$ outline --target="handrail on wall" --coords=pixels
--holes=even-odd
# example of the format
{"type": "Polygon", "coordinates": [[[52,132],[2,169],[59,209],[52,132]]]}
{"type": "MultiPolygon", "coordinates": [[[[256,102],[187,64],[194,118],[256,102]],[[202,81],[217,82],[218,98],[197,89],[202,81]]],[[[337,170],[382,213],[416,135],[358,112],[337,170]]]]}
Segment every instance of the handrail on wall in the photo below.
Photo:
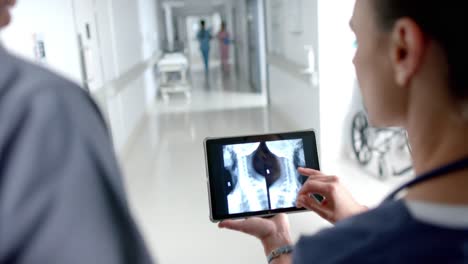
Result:
{"type": "Polygon", "coordinates": [[[98,90],[103,90],[105,93],[107,98],[114,98],[125,90],[129,87],[131,87],[129,84],[140,77],[147,70],[153,68],[153,66],[157,64],[161,57],[161,53],[158,51],[153,54],[153,56],[147,60],[135,65],[130,69],[126,72],[122,74],[118,77],[106,83],[103,88],[98,90]]]}

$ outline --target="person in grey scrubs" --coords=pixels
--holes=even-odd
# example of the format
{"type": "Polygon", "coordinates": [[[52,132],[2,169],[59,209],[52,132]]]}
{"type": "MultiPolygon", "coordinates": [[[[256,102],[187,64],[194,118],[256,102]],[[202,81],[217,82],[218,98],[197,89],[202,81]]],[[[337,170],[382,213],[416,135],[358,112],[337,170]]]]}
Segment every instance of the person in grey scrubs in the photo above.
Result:
{"type": "MultiPolygon", "coordinates": [[[[153,263],[129,210],[120,171],[114,153],[108,131],[99,110],[84,90],[74,84],[38,67],[25,62],[11,55],[0,46],[0,263],[90,263],[109,264],[132,263],[153,263]]],[[[15,4],[14,0],[0,0],[0,28],[6,27],[10,20],[9,8],[15,4]]]]}

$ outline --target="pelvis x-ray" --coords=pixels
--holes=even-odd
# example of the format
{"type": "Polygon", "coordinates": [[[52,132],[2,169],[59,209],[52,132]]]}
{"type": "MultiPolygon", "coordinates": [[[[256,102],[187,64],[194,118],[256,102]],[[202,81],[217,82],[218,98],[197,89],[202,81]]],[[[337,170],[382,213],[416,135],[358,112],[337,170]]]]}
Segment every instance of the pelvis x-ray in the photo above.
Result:
{"type": "Polygon", "coordinates": [[[266,142],[232,145],[223,146],[225,187],[228,201],[229,214],[241,213],[276,209],[292,207],[295,205],[297,194],[301,186],[300,176],[296,168],[305,166],[305,160],[302,139],[294,140],[270,141],[266,142]]]}

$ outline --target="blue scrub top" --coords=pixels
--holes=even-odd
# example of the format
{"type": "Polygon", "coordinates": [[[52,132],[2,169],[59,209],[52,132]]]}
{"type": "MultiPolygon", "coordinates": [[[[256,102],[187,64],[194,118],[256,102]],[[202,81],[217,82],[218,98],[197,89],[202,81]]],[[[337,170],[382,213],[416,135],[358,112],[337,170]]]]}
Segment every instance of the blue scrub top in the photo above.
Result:
{"type": "Polygon", "coordinates": [[[199,40],[200,44],[200,49],[203,51],[209,51],[210,47],[210,42],[212,38],[211,34],[208,30],[204,29],[203,29],[199,31],[197,35],[197,39],[199,40]]]}
{"type": "Polygon", "coordinates": [[[316,263],[324,264],[331,263],[468,263],[468,229],[452,228],[447,228],[417,221],[410,213],[404,201],[388,201],[376,209],[340,222],[333,228],[321,232],[314,236],[301,238],[296,246],[293,257],[295,264],[316,263]]]}

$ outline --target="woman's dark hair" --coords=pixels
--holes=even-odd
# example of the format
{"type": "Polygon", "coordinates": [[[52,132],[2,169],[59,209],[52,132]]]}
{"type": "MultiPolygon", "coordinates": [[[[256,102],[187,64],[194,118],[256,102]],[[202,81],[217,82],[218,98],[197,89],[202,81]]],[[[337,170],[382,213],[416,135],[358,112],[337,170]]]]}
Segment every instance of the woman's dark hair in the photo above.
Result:
{"type": "Polygon", "coordinates": [[[449,78],[453,96],[463,101],[468,99],[468,67],[466,67],[468,60],[468,25],[468,18],[467,11],[465,7],[466,3],[462,0],[449,0],[445,1],[425,0],[370,0],[373,1],[379,25],[385,30],[391,30],[398,19],[406,17],[412,19],[421,27],[422,31],[438,43],[445,52],[449,69],[449,78]]]}
{"type": "Polygon", "coordinates": [[[200,24],[203,28],[205,25],[205,21],[204,20],[200,20],[200,24]]]}

